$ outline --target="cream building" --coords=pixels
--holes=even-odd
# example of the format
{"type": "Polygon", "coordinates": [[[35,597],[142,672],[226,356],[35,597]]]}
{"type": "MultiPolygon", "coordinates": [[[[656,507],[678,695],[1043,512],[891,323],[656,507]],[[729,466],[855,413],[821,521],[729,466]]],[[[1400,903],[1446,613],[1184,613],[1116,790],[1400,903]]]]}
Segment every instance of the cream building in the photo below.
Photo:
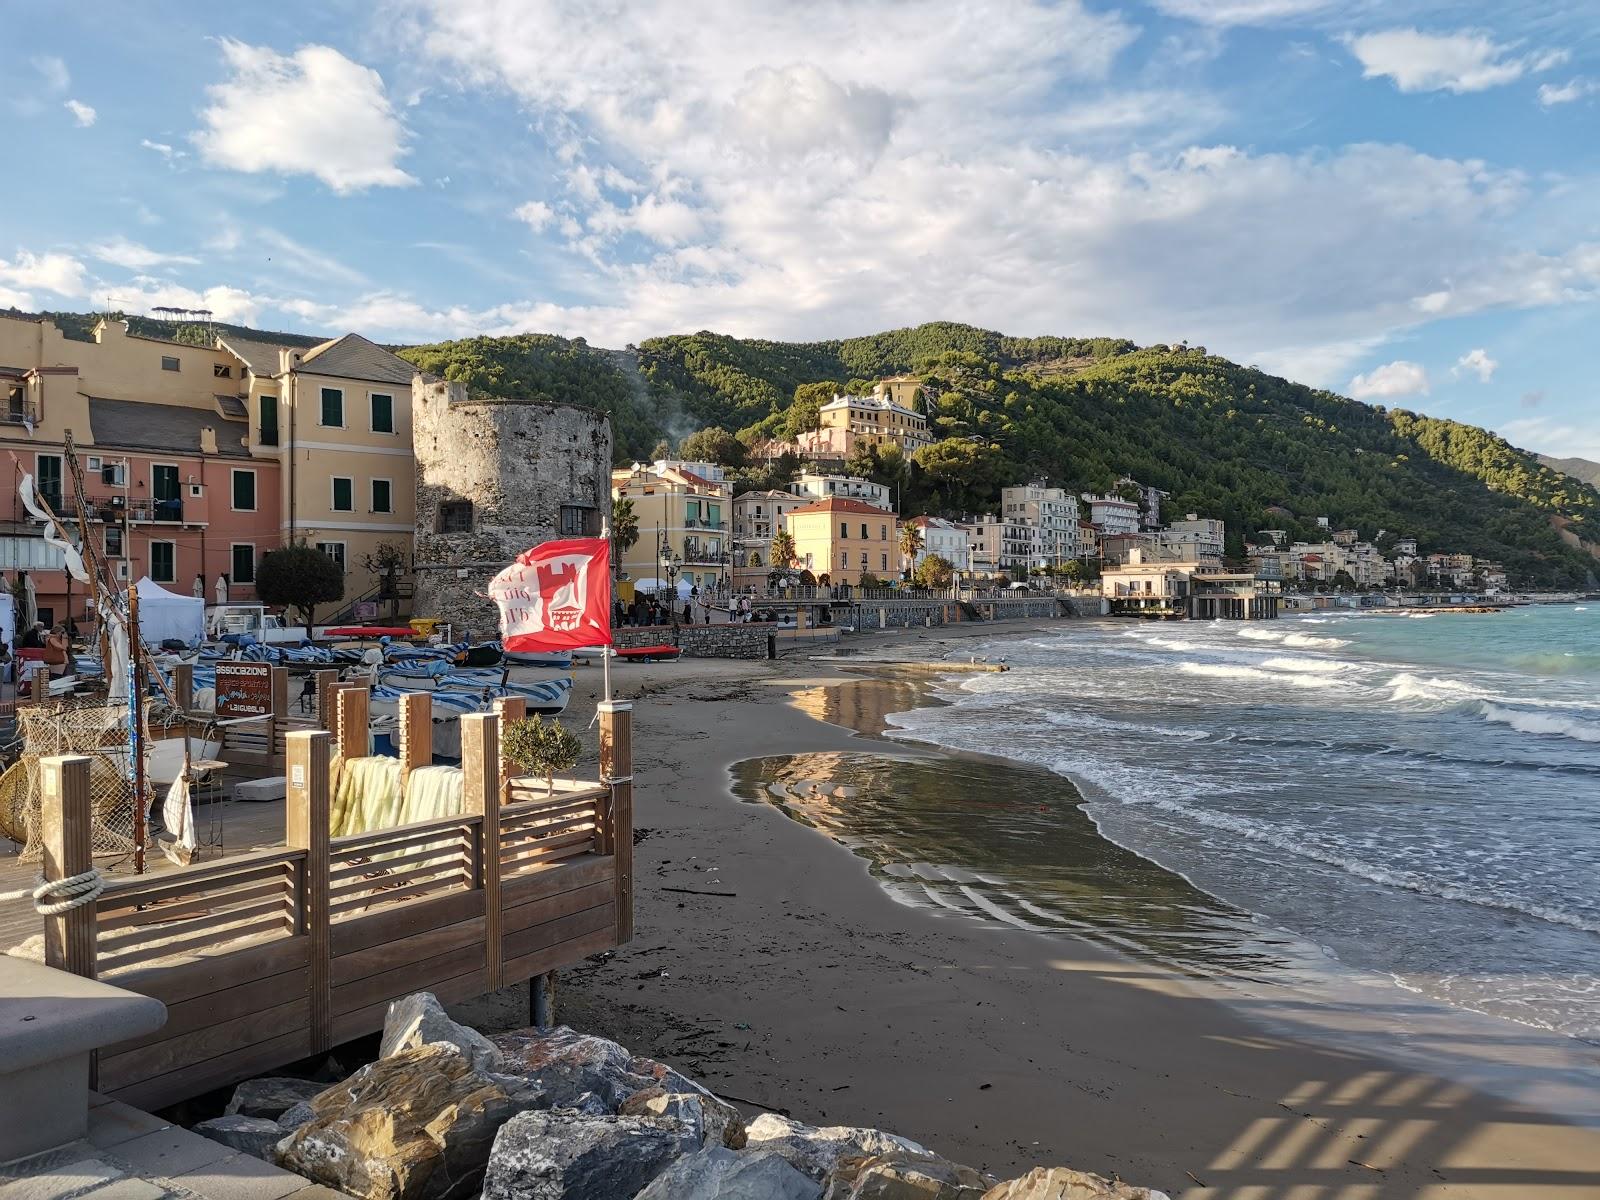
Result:
{"type": "MultiPolygon", "coordinates": [[[[878,382],[870,396],[838,396],[820,409],[819,417],[821,429],[843,430],[851,435],[849,442],[896,443],[907,454],[933,442],[926,417],[911,406],[920,389],[920,382],[907,376],[878,382]]],[[[851,445],[845,445],[846,454],[851,445]]]]}
{"type": "Polygon", "coordinates": [[[894,575],[899,561],[898,520],[894,513],[854,499],[822,499],[788,511],[784,521],[794,540],[799,568],[810,571],[821,583],[858,585],[864,573],[883,580],[894,575]]]}
{"type": "Polygon", "coordinates": [[[651,464],[638,463],[612,472],[612,496],[631,502],[638,530],[638,540],[621,554],[621,572],[632,581],[667,578],[661,559],[663,550],[670,554],[680,579],[697,588],[723,589],[728,586],[732,561],[729,516],[732,502],[729,485],[687,469],[701,464],[673,464],[665,461],[651,464]]]}
{"type": "Polygon", "coordinates": [[[913,570],[930,556],[943,557],[961,575],[969,574],[973,570],[968,530],[963,526],[939,517],[919,516],[912,519],[922,536],[922,545],[910,566],[913,570]]]}
{"type": "Polygon", "coordinates": [[[745,492],[732,500],[733,530],[733,583],[736,590],[751,587],[763,590],[771,571],[787,566],[773,562],[772,547],[774,535],[785,528],[784,519],[788,513],[812,502],[812,498],[781,490],[745,492]]]}
{"type": "Polygon", "coordinates": [[[853,476],[810,472],[800,472],[792,481],[789,490],[807,498],[818,500],[838,498],[859,500],[885,510],[891,509],[890,490],[887,486],[853,476]]]}

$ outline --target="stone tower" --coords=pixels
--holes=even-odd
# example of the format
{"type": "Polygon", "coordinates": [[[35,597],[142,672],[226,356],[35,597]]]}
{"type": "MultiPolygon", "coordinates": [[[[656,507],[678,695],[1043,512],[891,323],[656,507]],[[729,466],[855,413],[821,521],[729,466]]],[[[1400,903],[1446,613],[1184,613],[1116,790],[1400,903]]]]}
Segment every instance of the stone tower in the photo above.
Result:
{"type": "Polygon", "coordinates": [[[540,542],[563,537],[598,536],[610,505],[611,433],[608,417],[599,411],[544,402],[470,396],[462,383],[419,376],[413,382],[413,422],[416,471],[415,579],[414,614],[452,622],[457,638],[468,632],[478,641],[498,636],[498,613],[485,595],[491,578],[523,551],[540,542]]]}

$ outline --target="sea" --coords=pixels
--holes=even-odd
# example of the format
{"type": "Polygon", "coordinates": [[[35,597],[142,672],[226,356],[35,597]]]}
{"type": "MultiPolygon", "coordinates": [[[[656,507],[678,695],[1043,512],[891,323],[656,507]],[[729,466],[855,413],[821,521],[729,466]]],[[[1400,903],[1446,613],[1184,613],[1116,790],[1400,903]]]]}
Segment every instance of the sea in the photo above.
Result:
{"type": "Polygon", "coordinates": [[[1007,672],[950,676],[927,702],[886,716],[885,752],[817,761],[755,762],[741,767],[743,794],[773,799],[853,846],[896,899],[1021,928],[1082,936],[1249,996],[1277,992],[1279,1013],[1294,1013],[1293,996],[1315,994],[1329,1011],[1348,1013],[1351,1036],[1396,1035],[1421,1056],[1495,1060],[1514,1080],[1519,1057],[1578,1069],[1564,1081],[1581,1093],[1600,1046],[1600,603],[1522,607],[1491,614],[1328,611],[1257,622],[1074,621],[1054,631],[951,644],[954,654],[1005,662],[1007,672]],[[912,741],[1011,760],[1035,774],[1000,778],[978,760],[930,765],[894,760],[893,741],[912,741]],[[1443,1012],[1464,1018],[1447,1036],[1433,1018],[1443,1012]]]}

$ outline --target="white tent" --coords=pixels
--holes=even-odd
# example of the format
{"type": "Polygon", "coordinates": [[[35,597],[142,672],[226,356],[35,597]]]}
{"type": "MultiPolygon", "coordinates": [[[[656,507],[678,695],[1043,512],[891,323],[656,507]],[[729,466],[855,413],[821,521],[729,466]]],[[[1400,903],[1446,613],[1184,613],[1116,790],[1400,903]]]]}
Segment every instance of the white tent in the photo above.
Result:
{"type": "MultiPolygon", "coordinates": [[[[637,592],[647,595],[670,591],[670,586],[667,581],[656,578],[646,578],[635,581],[635,588],[637,592]]],[[[688,599],[691,591],[692,586],[688,580],[679,578],[676,582],[676,590],[680,599],[688,599]]]]}
{"type": "Polygon", "coordinates": [[[0,637],[6,646],[15,649],[16,624],[15,601],[13,595],[7,590],[0,590],[0,637]]]}
{"type": "Polygon", "coordinates": [[[154,646],[165,640],[175,639],[191,645],[204,639],[205,627],[203,598],[184,596],[167,590],[146,577],[142,577],[136,584],[139,604],[139,622],[141,641],[154,646]]]}

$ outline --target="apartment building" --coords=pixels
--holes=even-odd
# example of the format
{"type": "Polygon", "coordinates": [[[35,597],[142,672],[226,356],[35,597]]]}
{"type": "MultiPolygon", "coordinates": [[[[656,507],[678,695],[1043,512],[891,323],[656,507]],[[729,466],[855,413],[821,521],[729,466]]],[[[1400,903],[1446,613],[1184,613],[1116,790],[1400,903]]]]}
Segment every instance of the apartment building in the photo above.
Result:
{"type": "Polygon", "coordinates": [[[1115,495],[1095,496],[1085,492],[1081,499],[1086,503],[1089,521],[1103,534],[1136,533],[1140,531],[1140,504],[1115,495]]]}
{"type": "Polygon", "coordinates": [[[971,552],[968,532],[964,526],[938,517],[920,516],[912,520],[922,536],[922,545],[912,562],[907,564],[913,571],[929,556],[943,557],[961,575],[971,572],[971,552]]]}
{"type": "Polygon", "coordinates": [[[612,498],[629,500],[638,526],[639,539],[622,553],[620,568],[625,577],[635,581],[667,578],[663,555],[668,555],[678,579],[700,588],[722,588],[728,585],[732,561],[728,515],[732,501],[729,485],[687,469],[708,464],[684,464],[665,460],[649,464],[638,463],[612,472],[612,498]]]}
{"type": "Polygon", "coordinates": [[[1000,573],[1004,546],[1004,535],[1005,524],[998,514],[984,513],[958,523],[968,540],[968,556],[971,569],[975,575],[990,576],[1000,573]]]}
{"type": "Polygon", "coordinates": [[[895,443],[907,454],[933,442],[925,415],[910,407],[920,388],[920,382],[909,377],[898,377],[877,383],[869,396],[836,396],[819,410],[820,429],[845,430],[852,436],[851,442],[895,443]]]}
{"type": "Polygon", "coordinates": [[[1161,528],[1162,511],[1162,501],[1169,498],[1169,493],[1153,486],[1142,484],[1130,476],[1124,476],[1117,481],[1117,490],[1120,494],[1125,489],[1131,489],[1137,492],[1137,502],[1139,507],[1141,527],[1147,531],[1154,531],[1161,528]]]}
{"type": "Polygon", "coordinates": [[[895,573],[899,559],[897,514],[859,500],[844,498],[821,499],[790,510],[783,519],[794,541],[800,568],[811,572],[822,583],[858,585],[865,574],[884,580],[895,573]]]}
{"type": "Polygon", "coordinates": [[[815,500],[834,499],[854,499],[887,510],[893,507],[888,486],[849,475],[801,472],[792,479],[789,491],[815,500]]]}
{"type": "Polygon", "coordinates": [[[1190,547],[1197,562],[1220,563],[1223,556],[1225,543],[1225,526],[1223,521],[1210,518],[1200,518],[1196,513],[1190,513],[1182,520],[1172,522],[1170,526],[1156,535],[1158,545],[1170,547],[1190,547]]]}
{"type": "Polygon", "coordinates": [[[1021,520],[1034,527],[1031,568],[1057,567],[1080,556],[1082,551],[1079,534],[1080,510],[1078,497],[1062,489],[1050,487],[1041,479],[1024,485],[1002,488],[1001,511],[1003,517],[1021,520]]]}
{"type": "Polygon", "coordinates": [[[775,534],[785,529],[784,519],[789,512],[813,502],[811,497],[784,490],[749,491],[734,497],[731,503],[733,551],[732,579],[735,588],[764,587],[770,571],[788,566],[773,560],[772,545],[775,534]]]}

